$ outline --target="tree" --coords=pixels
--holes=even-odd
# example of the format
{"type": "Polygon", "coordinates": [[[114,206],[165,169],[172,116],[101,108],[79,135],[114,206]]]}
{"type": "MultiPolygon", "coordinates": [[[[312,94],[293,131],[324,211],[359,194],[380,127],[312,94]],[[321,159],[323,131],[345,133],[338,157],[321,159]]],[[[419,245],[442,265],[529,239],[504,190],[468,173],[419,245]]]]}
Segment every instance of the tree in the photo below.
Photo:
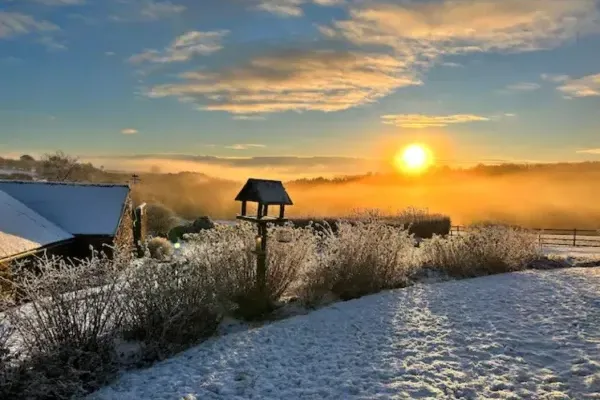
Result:
{"type": "Polygon", "coordinates": [[[20,161],[24,162],[29,163],[35,162],[35,160],[31,155],[25,154],[20,157],[20,161]]]}
{"type": "Polygon", "coordinates": [[[72,176],[74,171],[78,166],[78,158],[70,156],[61,151],[57,151],[56,153],[50,154],[45,154],[42,159],[42,168],[41,175],[46,179],[50,181],[73,181],[72,176]]]}

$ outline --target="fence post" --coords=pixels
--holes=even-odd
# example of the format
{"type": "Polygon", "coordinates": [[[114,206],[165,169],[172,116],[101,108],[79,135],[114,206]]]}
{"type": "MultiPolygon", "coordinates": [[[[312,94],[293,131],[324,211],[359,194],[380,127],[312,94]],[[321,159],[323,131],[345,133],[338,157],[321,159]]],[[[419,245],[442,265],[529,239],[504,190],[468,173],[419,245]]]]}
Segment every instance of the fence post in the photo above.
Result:
{"type": "Polygon", "coordinates": [[[577,229],[575,228],[573,232],[573,247],[576,247],[576,243],[577,229]]]}

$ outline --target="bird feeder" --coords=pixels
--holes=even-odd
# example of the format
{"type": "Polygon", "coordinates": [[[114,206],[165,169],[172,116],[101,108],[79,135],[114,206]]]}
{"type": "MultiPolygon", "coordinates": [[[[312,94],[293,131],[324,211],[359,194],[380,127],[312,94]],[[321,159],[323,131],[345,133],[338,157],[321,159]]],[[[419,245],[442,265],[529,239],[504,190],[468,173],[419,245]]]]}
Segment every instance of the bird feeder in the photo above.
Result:
{"type": "Polygon", "coordinates": [[[250,178],[234,200],[241,202],[241,212],[237,217],[237,219],[250,222],[256,224],[258,228],[258,234],[256,237],[257,271],[257,282],[259,289],[264,289],[266,280],[267,225],[272,224],[281,225],[288,221],[285,218],[285,207],[293,204],[281,181],[250,178]],[[257,203],[257,211],[256,215],[248,215],[248,203],[257,203]],[[276,216],[269,216],[270,207],[280,207],[276,216]]]}

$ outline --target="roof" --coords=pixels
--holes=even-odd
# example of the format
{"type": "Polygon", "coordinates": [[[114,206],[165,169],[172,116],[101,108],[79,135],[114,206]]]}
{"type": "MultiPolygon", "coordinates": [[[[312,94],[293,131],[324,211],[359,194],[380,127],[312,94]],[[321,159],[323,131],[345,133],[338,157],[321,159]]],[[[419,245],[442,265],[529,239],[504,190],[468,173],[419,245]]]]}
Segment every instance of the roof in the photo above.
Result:
{"type": "Polygon", "coordinates": [[[0,189],[40,215],[73,235],[101,235],[112,236],[116,234],[130,189],[127,185],[108,185],[44,182],[0,181],[0,189]]]}
{"type": "Polygon", "coordinates": [[[68,240],[73,238],[73,236],[6,193],[0,190],[0,259],[4,259],[35,250],[51,244],[68,240]]]}
{"type": "Polygon", "coordinates": [[[237,201],[248,201],[271,205],[293,205],[292,201],[285,189],[281,181],[270,180],[250,178],[235,199],[237,201]]]}

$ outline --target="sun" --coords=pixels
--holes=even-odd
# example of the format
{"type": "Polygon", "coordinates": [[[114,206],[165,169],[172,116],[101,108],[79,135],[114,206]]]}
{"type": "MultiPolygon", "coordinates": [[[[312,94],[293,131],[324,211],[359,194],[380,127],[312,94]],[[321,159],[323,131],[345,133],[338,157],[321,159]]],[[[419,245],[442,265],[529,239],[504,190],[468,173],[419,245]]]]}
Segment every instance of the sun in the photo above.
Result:
{"type": "Polygon", "coordinates": [[[433,159],[430,149],[421,144],[410,144],[398,152],[395,157],[394,162],[397,169],[403,172],[412,173],[419,173],[425,171],[433,163],[433,159]]]}

